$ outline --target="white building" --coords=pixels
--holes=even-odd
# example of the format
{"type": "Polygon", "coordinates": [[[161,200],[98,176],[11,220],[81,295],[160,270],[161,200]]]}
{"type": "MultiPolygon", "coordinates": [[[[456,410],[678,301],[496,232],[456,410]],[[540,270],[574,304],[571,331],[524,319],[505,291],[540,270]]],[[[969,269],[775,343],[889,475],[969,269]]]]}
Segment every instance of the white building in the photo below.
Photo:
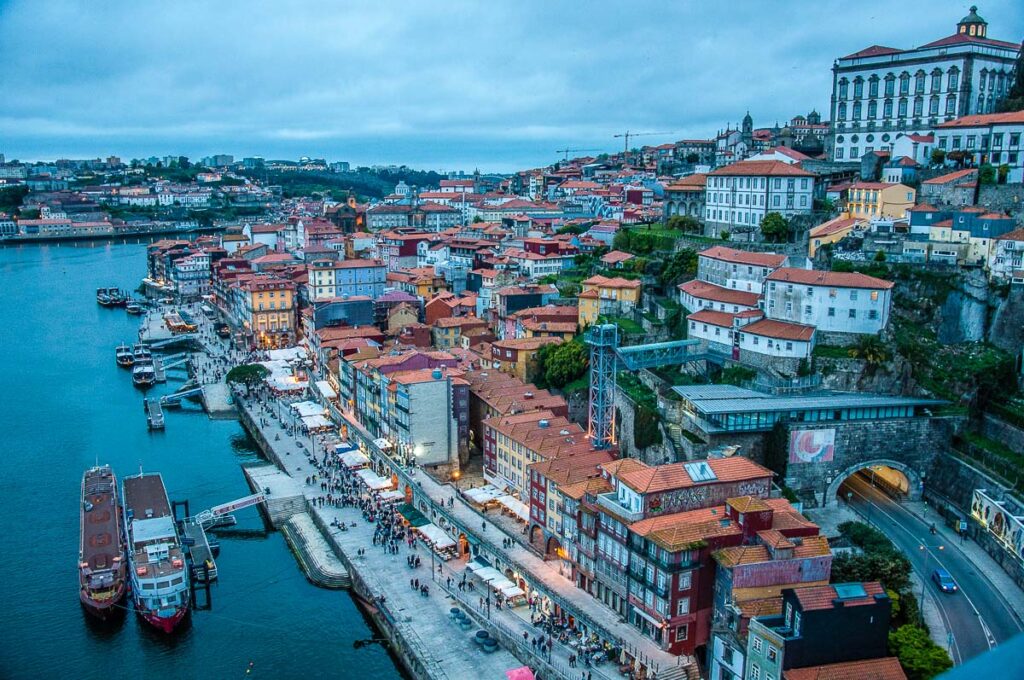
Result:
{"type": "Polygon", "coordinates": [[[804,270],[792,268],[780,268],[767,277],[763,303],[766,316],[770,319],[812,326],[823,332],[859,334],[877,334],[887,326],[891,308],[893,283],[858,273],[804,270]]]}
{"type": "Polygon", "coordinates": [[[941,124],[936,128],[937,147],[949,153],[956,151],[970,153],[975,166],[990,163],[995,166],[1008,165],[1010,169],[1007,181],[1011,183],[1018,183],[1024,181],[1024,148],[1021,143],[1024,132],[1024,111],[971,115],[941,124]]]}
{"type": "Polygon", "coordinates": [[[758,309],[760,297],[757,293],[729,289],[699,280],[693,280],[677,286],[680,292],[680,304],[688,310],[693,312],[705,309],[734,313],[758,309]]]}
{"type": "Polygon", "coordinates": [[[715,246],[699,253],[697,279],[722,287],[761,294],[765,279],[771,272],[787,263],[787,256],[773,253],[751,252],[720,246],[715,246]]]}
{"type": "Polygon", "coordinates": [[[708,350],[729,356],[744,363],[760,366],[795,369],[800,360],[810,360],[815,340],[815,327],[764,318],[764,314],[759,310],[750,310],[736,314],[704,309],[687,316],[688,337],[706,343],[708,350]]]}
{"type": "Polygon", "coordinates": [[[208,295],[211,291],[211,258],[209,254],[199,251],[178,259],[173,266],[172,273],[177,295],[182,299],[197,299],[201,296],[208,295]]]}
{"type": "Polygon", "coordinates": [[[775,160],[757,161],[747,160],[713,170],[707,178],[705,217],[706,235],[719,237],[724,230],[732,234],[749,234],[752,238],[759,231],[761,221],[768,212],[777,212],[786,217],[809,213],[813,208],[814,174],[795,165],[775,160]]]}
{"type": "Polygon", "coordinates": [[[855,160],[872,151],[890,149],[898,133],[925,133],[945,121],[972,114],[992,112],[996,103],[1010,88],[1014,64],[1020,49],[1020,44],[988,38],[987,25],[972,6],[970,13],[959,22],[953,35],[907,50],[875,45],[838,59],[833,66],[833,90],[831,102],[832,131],[828,140],[829,157],[835,160],[855,160]]]}
{"type": "Polygon", "coordinates": [[[1024,227],[1003,235],[994,240],[994,244],[988,258],[989,277],[1007,280],[1024,277],[1024,227]]]}

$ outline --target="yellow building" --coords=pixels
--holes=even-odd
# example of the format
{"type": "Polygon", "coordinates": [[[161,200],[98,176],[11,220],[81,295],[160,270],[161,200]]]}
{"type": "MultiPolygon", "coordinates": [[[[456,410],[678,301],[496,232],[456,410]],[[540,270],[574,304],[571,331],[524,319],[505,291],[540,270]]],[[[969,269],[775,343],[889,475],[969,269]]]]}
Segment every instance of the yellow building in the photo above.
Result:
{"type": "Polygon", "coordinates": [[[865,228],[867,224],[866,220],[853,217],[846,217],[840,216],[811,229],[809,236],[808,256],[813,259],[819,248],[825,245],[839,242],[854,230],[865,228]]]}
{"type": "Polygon", "coordinates": [[[600,297],[597,290],[588,290],[581,293],[578,297],[578,324],[582,329],[595,323],[600,315],[600,297]]]}
{"type": "Polygon", "coordinates": [[[295,286],[294,282],[274,276],[256,275],[239,284],[244,292],[245,305],[242,311],[243,325],[252,337],[254,344],[261,349],[283,348],[293,345],[296,341],[295,326],[295,286]]]}
{"type": "Polygon", "coordinates": [[[493,367],[518,378],[525,383],[532,383],[536,376],[538,367],[537,354],[541,347],[548,344],[559,344],[563,341],[557,337],[533,337],[529,338],[505,339],[496,341],[490,346],[491,354],[490,358],[493,367]]]}
{"type": "Polygon", "coordinates": [[[641,299],[641,282],[637,280],[629,280],[619,277],[607,277],[596,275],[581,282],[583,290],[579,296],[579,305],[578,320],[581,327],[592,325],[601,315],[618,316],[631,313],[639,304],[641,299]]]}
{"type": "Polygon", "coordinates": [[[914,206],[916,197],[916,189],[905,185],[877,182],[858,182],[853,184],[849,190],[846,207],[848,216],[862,219],[881,218],[902,218],[906,216],[908,210],[914,206]]]}

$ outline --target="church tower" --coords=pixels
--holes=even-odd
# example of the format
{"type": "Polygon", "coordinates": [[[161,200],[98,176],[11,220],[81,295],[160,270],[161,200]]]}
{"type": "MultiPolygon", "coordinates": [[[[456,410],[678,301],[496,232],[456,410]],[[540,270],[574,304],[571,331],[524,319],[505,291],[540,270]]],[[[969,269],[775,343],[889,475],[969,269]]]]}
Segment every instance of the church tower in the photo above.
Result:
{"type": "Polygon", "coordinates": [[[748,110],[742,121],[741,134],[741,139],[750,149],[753,139],[753,120],[748,110]]]}
{"type": "Polygon", "coordinates": [[[971,6],[968,15],[961,19],[957,26],[957,34],[967,35],[971,37],[985,37],[987,30],[987,22],[977,14],[977,6],[971,6]]]}

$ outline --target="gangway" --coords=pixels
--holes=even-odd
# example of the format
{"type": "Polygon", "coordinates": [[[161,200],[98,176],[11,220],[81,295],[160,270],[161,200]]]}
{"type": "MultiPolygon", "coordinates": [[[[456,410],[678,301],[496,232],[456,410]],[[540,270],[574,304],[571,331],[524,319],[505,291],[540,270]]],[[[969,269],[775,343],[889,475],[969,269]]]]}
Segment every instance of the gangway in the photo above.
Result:
{"type": "Polygon", "coordinates": [[[199,513],[190,519],[204,526],[210,526],[234,512],[249,507],[262,503],[266,501],[266,493],[257,493],[234,500],[214,507],[199,513]]]}
{"type": "Polygon", "coordinates": [[[588,435],[597,449],[609,448],[615,441],[615,407],[614,402],[617,372],[622,369],[633,371],[665,365],[691,363],[701,361],[720,361],[720,359],[700,350],[698,340],[682,340],[623,347],[619,346],[618,326],[614,324],[600,324],[592,327],[587,334],[586,342],[590,347],[590,377],[588,423],[588,435]]]}
{"type": "Polygon", "coordinates": [[[163,405],[169,406],[180,405],[181,400],[185,398],[201,395],[204,391],[202,386],[195,387],[189,388],[161,397],[159,402],[163,405]]]}
{"type": "Polygon", "coordinates": [[[183,542],[188,549],[188,553],[191,561],[193,581],[197,580],[207,584],[216,579],[218,574],[215,559],[215,549],[211,546],[207,533],[210,528],[230,518],[232,512],[264,502],[266,498],[264,493],[257,493],[225,503],[203,511],[192,517],[187,517],[181,521],[182,530],[185,537],[183,542]]]}
{"type": "Polygon", "coordinates": [[[144,405],[149,428],[152,430],[164,429],[165,424],[164,419],[164,415],[161,402],[163,400],[158,400],[146,398],[144,401],[144,405]]]}

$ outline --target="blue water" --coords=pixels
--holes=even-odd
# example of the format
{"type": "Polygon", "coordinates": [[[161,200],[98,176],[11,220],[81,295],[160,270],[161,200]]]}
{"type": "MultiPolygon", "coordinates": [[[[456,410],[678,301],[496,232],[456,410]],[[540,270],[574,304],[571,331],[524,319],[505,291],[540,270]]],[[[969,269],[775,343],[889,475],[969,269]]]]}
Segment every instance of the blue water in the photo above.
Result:
{"type": "MultiPolygon", "coordinates": [[[[162,472],[171,498],[190,500],[192,513],[249,493],[239,465],[259,460],[237,421],[212,421],[199,411],[168,412],[166,432],[148,432],[139,392],[131,384],[129,372],[115,366],[114,346],[135,338],[139,319],[95,304],[95,288],[113,285],[133,290],[145,270],[144,245],[90,243],[0,248],[0,279],[5,317],[0,327],[0,500],[0,678],[244,678],[338,678],[349,677],[400,678],[388,652],[374,644],[355,650],[353,641],[370,637],[372,632],[346,592],[320,590],[307,582],[279,533],[251,538],[221,538],[220,581],[213,587],[213,610],[193,612],[190,621],[170,637],[156,632],[131,615],[112,625],[96,625],[81,611],[77,594],[77,563],[80,480],[83,470],[97,462],[111,464],[120,478],[143,469],[162,472]]],[[[238,514],[241,528],[263,528],[254,508],[238,514]]],[[[155,394],[175,389],[176,382],[153,389],[155,394]]]]}

